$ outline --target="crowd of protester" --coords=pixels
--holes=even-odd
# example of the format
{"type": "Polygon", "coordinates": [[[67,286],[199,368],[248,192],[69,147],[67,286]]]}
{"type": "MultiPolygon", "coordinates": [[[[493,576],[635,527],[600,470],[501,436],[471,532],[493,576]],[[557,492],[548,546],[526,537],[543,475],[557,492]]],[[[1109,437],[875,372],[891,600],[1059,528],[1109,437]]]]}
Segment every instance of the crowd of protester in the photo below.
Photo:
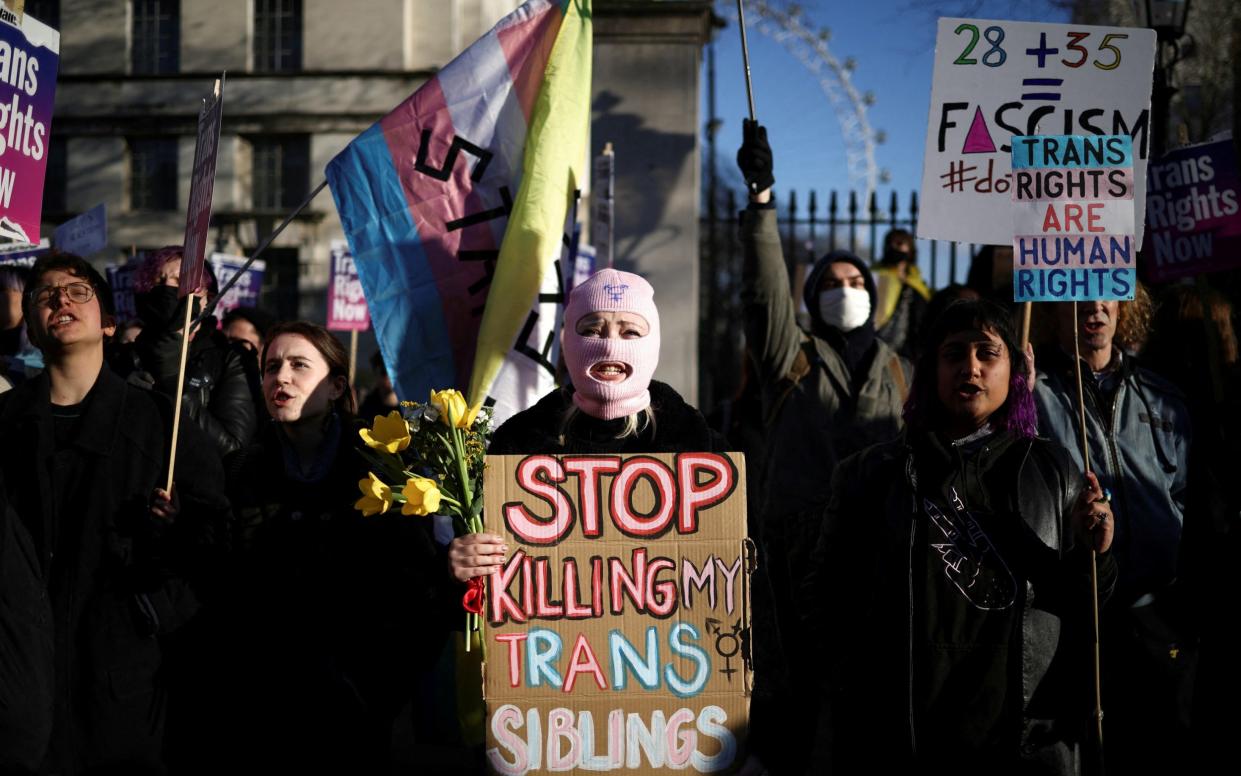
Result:
{"type": "MultiPolygon", "coordinates": [[[[894,229],[873,266],[847,251],[827,253],[808,273],[803,300],[793,298],[776,221],[773,154],[762,126],[747,121],[737,161],[752,193],[739,219],[746,354],[743,393],[706,416],[654,376],[661,350],[657,290],[634,273],[603,269],[573,290],[566,303],[562,343],[566,383],[496,429],[489,452],[566,454],[745,450],[750,480],[749,529],[760,556],[752,583],[754,691],[746,768],[752,773],[995,773],[1204,772],[1235,727],[1238,494],[1229,485],[1239,454],[1238,353],[1230,296],[1201,284],[1139,290],[1135,301],[1037,305],[1028,347],[1011,300],[1011,251],[990,247],[975,259],[966,284],[931,291],[918,273],[914,235],[894,229]],[[1094,594],[1099,598],[1104,748],[1099,746],[1092,667],[1094,594]]],[[[344,348],[324,327],[240,307],[223,316],[203,315],[219,291],[212,277],[187,298],[177,295],[182,250],[174,245],[146,257],[135,282],[136,321],[118,321],[108,283],[86,260],[53,252],[30,268],[0,268],[0,773],[388,773],[396,721],[435,684],[467,581],[494,571],[509,553],[502,537],[486,533],[440,542],[428,522],[392,514],[364,517],[352,506],[368,467],[356,444],[356,428],[398,405],[381,358],[370,363],[377,379],[359,405],[344,348]],[[182,400],[174,485],[167,487],[175,396],[182,400]],[[187,305],[192,321],[184,383],[176,385],[187,305]]],[[[462,768],[482,759],[463,746],[462,768]]]]}

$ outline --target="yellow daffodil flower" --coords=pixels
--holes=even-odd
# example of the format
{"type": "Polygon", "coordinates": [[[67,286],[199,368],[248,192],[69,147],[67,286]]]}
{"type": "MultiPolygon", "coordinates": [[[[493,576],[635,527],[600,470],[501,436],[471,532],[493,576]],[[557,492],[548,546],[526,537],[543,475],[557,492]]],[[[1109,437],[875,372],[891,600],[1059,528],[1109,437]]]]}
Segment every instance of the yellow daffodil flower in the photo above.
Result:
{"type": "Polygon", "coordinates": [[[372,428],[368,429],[360,429],[358,433],[367,446],[377,450],[382,450],[394,454],[406,449],[411,441],[411,437],[408,425],[399,411],[394,410],[386,416],[376,416],[372,428]]]}
{"type": "Polygon", "coordinates": [[[471,427],[481,407],[481,404],[473,408],[469,408],[463,395],[455,389],[448,389],[440,391],[431,391],[430,404],[439,411],[442,422],[446,425],[454,425],[458,428],[467,429],[471,427]]]}
{"type": "Polygon", "coordinates": [[[355,504],[355,508],[362,512],[363,516],[369,516],[384,513],[391,507],[393,501],[391,488],[372,473],[368,473],[368,478],[359,481],[358,486],[363,496],[355,504]]]}
{"type": "Polygon", "coordinates": [[[406,501],[401,510],[402,515],[415,515],[424,516],[437,512],[440,506],[441,494],[434,479],[416,476],[408,480],[402,491],[406,501]]]}

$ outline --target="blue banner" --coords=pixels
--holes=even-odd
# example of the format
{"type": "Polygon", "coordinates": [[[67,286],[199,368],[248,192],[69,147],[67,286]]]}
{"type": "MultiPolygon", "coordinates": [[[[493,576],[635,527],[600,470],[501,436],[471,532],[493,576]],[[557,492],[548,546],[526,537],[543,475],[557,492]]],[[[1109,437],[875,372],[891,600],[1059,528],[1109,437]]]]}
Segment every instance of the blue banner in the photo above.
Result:
{"type": "Polygon", "coordinates": [[[60,252],[76,254],[83,257],[88,257],[103,250],[107,245],[107,224],[106,205],[102,203],[93,208],[60,225],[54,232],[52,243],[60,252]]]}

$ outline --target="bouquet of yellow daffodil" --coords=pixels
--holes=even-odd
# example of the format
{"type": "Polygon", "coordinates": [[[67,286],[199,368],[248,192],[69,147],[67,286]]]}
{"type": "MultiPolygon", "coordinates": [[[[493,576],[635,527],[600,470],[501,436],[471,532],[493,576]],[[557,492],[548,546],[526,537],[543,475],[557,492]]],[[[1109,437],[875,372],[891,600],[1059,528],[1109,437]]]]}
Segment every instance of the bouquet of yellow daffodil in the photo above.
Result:
{"type": "MultiPolygon", "coordinates": [[[[490,410],[479,406],[470,408],[460,391],[449,389],[431,392],[429,403],[401,402],[401,408],[383,416],[376,416],[371,427],[358,430],[365,445],[361,450],[374,469],[359,484],[362,496],[354,506],[366,516],[385,513],[399,505],[402,515],[444,514],[452,516],[456,535],[482,532],[482,487],[484,463],[491,422],[490,410]]],[[[463,599],[463,606],[466,610],[466,650],[480,629],[484,581],[477,576],[471,582],[463,599]]]]}

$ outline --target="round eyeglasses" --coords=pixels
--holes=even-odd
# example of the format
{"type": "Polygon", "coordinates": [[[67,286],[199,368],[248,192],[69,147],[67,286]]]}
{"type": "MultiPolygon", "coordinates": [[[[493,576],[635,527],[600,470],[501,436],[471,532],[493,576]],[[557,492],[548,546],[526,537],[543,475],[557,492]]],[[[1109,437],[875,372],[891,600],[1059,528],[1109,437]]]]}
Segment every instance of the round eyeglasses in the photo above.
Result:
{"type": "Polygon", "coordinates": [[[92,285],[86,282],[73,282],[63,285],[52,285],[39,287],[30,291],[30,299],[37,305],[46,305],[56,293],[61,292],[73,303],[80,304],[90,301],[95,296],[95,291],[92,285]]]}

